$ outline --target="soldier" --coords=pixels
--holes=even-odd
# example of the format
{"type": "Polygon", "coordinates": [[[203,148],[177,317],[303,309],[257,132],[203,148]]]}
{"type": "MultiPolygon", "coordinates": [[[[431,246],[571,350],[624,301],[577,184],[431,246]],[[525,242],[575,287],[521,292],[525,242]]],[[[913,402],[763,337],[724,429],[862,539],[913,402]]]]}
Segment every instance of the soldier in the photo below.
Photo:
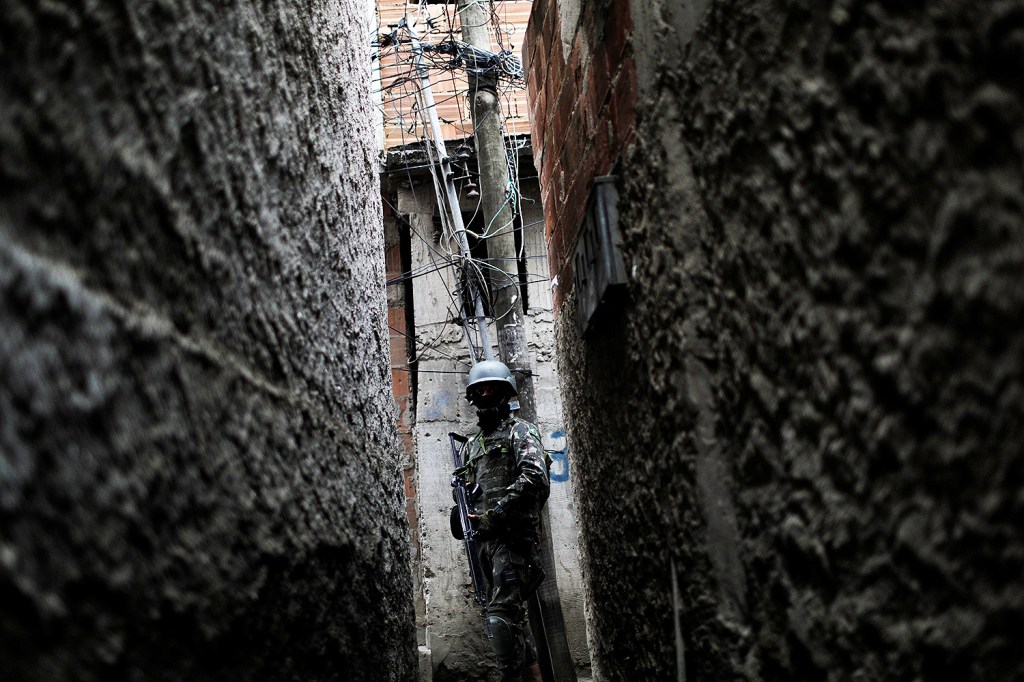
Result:
{"type": "Polygon", "coordinates": [[[509,401],[519,393],[508,366],[498,361],[483,361],[474,365],[469,375],[466,399],[477,408],[480,430],[468,440],[464,469],[467,485],[477,491],[471,516],[476,526],[484,575],[489,583],[487,613],[491,642],[503,681],[541,682],[536,647],[527,623],[525,602],[543,579],[538,545],[540,512],[549,494],[548,462],[537,427],[512,415],[509,401]]]}

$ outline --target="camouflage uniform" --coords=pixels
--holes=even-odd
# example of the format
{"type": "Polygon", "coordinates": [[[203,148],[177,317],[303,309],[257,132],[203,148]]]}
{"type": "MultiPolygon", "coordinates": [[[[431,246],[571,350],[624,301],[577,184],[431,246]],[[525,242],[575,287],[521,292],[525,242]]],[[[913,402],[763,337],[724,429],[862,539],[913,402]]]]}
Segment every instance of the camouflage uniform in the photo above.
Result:
{"type": "Polygon", "coordinates": [[[481,561],[489,583],[488,617],[492,643],[503,679],[519,679],[522,671],[537,661],[536,648],[527,623],[524,590],[539,574],[540,558],[538,546],[540,513],[549,493],[548,463],[536,426],[508,414],[491,432],[480,431],[469,441],[465,468],[469,482],[481,485],[482,493],[474,503],[474,514],[482,515],[488,510],[500,510],[500,520],[489,535],[481,538],[480,549],[481,561]]]}

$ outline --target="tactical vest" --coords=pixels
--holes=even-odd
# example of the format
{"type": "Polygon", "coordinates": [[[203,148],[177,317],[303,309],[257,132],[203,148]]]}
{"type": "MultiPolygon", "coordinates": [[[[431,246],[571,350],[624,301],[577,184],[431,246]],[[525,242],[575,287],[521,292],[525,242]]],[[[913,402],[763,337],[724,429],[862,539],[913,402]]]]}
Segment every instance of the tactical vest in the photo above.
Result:
{"type": "Polygon", "coordinates": [[[469,481],[479,484],[483,492],[474,503],[474,512],[480,515],[503,499],[522,473],[517,464],[517,454],[514,450],[513,433],[517,427],[521,429],[525,427],[536,440],[536,452],[529,455],[537,459],[524,465],[531,467],[531,471],[541,471],[544,483],[536,498],[528,504],[508,510],[510,524],[515,526],[516,535],[533,538],[536,534],[541,509],[548,496],[547,459],[540,442],[540,435],[535,426],[510,415],[498,428],[487,434],[479,432],[470,440],[466,465],[469,481]]]}

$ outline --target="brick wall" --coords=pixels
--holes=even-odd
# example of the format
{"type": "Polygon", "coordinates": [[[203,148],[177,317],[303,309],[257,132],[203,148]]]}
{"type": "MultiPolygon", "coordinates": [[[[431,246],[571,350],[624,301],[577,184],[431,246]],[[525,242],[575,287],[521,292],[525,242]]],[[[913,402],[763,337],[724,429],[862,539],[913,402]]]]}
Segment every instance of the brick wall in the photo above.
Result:
{"type": "Polygon", "coordinates": [[[550,273],[559,278],[553,291],[556,314],[572,282],[571,260],[576,232],[581,222],[594,176],[610,174],[633,134],[637,92],[637,81],[631,41],[633,28],[628,0],[585,4],[574,26],[565,26],[556,0],[539,0],[534,3],[524,47],[524,58],[531,111],[531,128],[544,205],[550,273]],[[567,50],[563,37],[572,36],[567,50]]]}

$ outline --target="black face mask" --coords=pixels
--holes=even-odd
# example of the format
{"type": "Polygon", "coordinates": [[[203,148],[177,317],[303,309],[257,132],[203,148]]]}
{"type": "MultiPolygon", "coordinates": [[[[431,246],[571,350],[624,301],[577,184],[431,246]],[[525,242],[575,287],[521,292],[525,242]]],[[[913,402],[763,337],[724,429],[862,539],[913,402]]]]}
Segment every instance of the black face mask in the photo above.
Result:
{"type": "Polygon", "coordinates": [[[492,407],[479,407],[477,411],[478,419],[478,425],[485,430],[490,430],[495,428],[511,413],[511,409],[507,402],[504,402],[492,407]]]}

